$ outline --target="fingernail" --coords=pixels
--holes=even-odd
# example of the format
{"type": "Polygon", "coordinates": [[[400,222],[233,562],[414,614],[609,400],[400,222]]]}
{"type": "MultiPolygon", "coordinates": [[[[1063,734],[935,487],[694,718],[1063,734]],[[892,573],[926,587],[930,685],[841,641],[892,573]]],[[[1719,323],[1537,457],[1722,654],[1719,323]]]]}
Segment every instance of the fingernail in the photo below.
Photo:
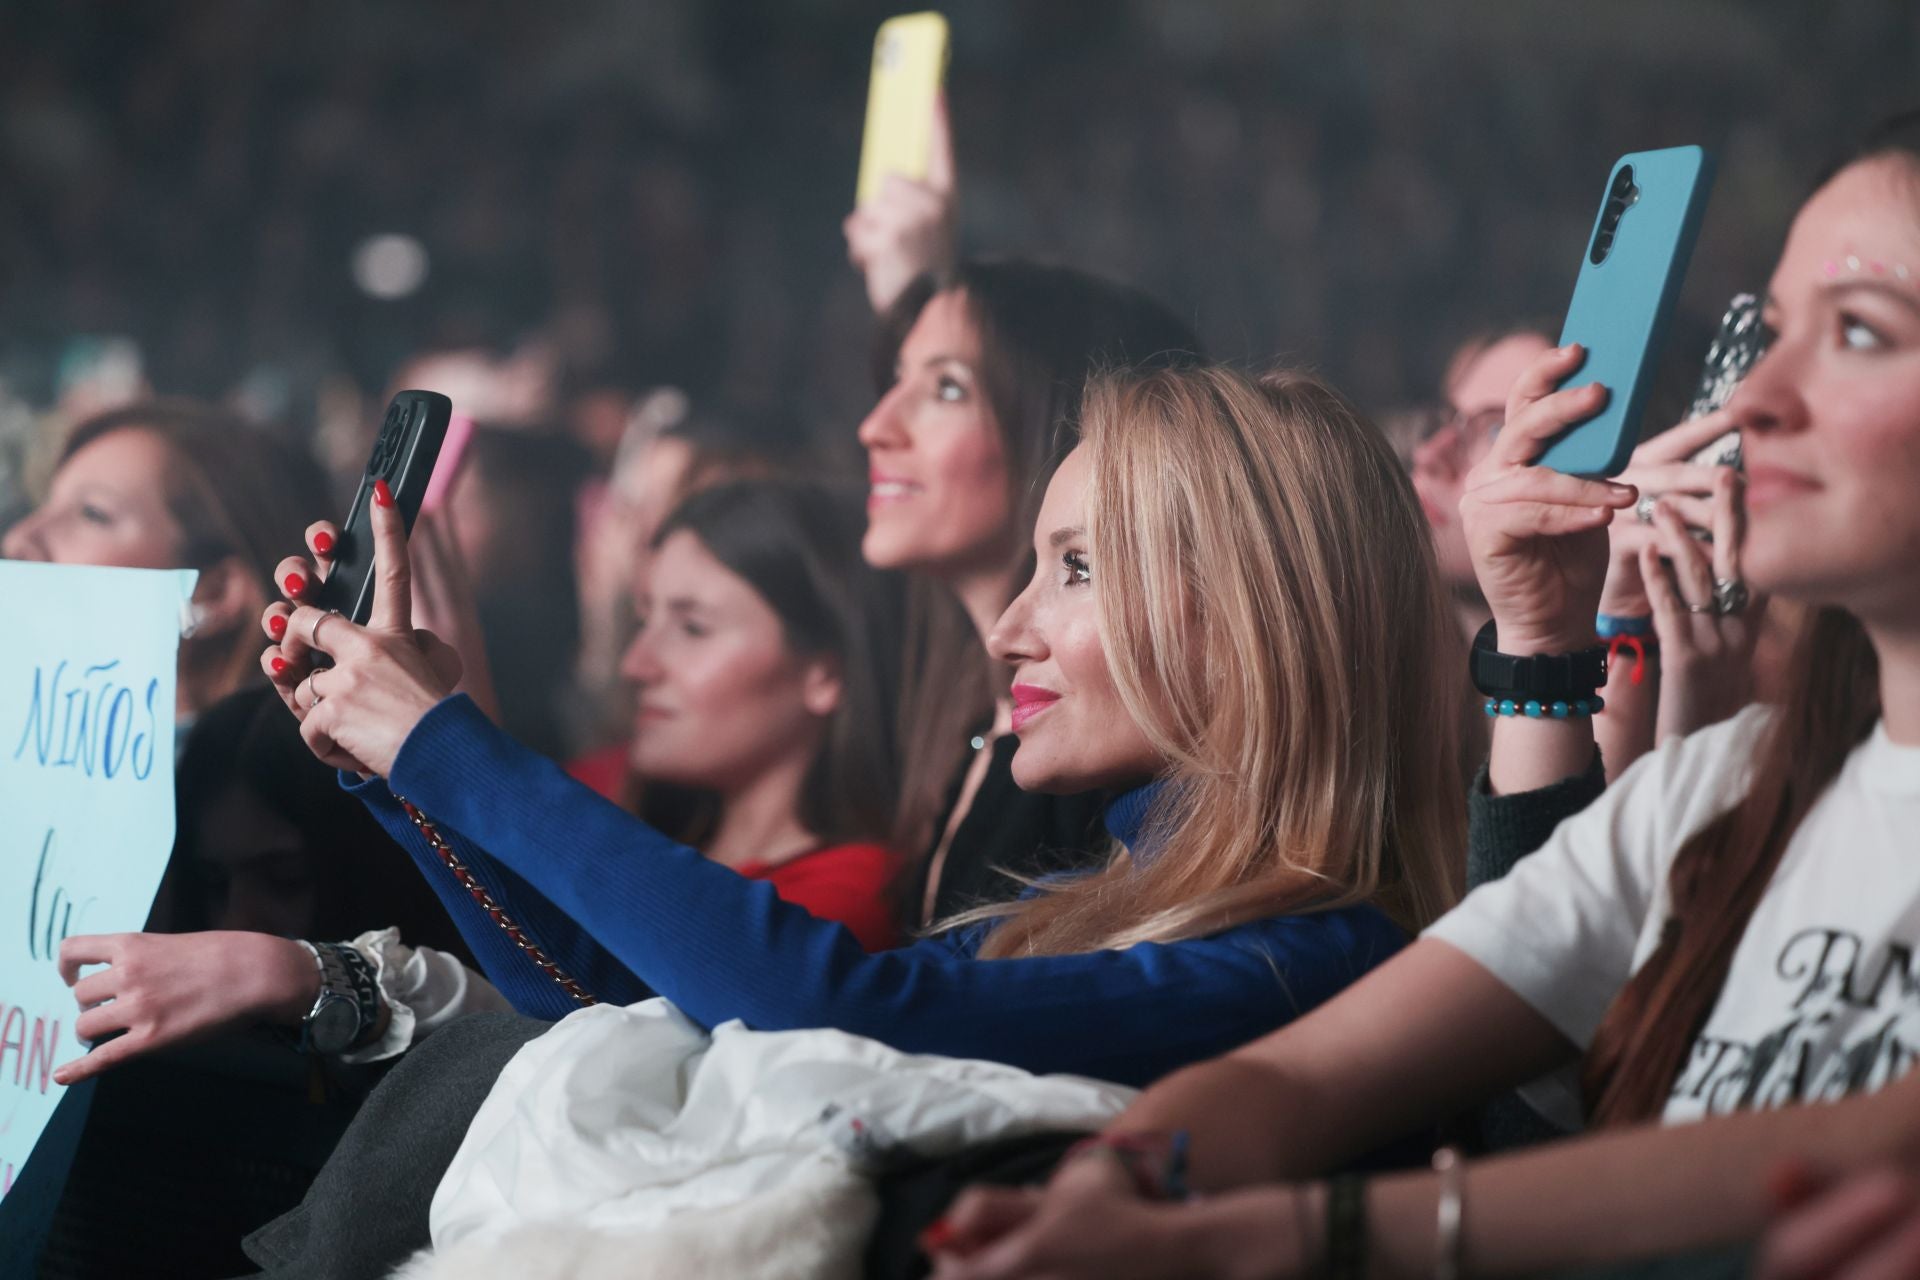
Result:
{"type": "Polygon", "coordinates": [[[374,494],[376,502],[383,507],[392,507],[395,502],[390,488],[384,479],[377,479],[374,486],[374,494]]]}
{"type": "Polygon", "coordinates": [[[334,539],[331,535],[325,532],[318,532],[313,539],[313,548],[319,555],[331,555],[335,544],[334,539]]]}
{"type": "Polygon", "coordinates": [[[288,595],[293,596],[298,596],[305,590],[306,582],[303,576],[297,573],[290,573],[285,579],[283,584],[288,595]]]}
{"type": "Polygon", "coordinates": [[[945,1217],[935,1220],[918,1236],[918,1242],[922,1250],[927,1253],[945,1252],[952,1244],[954,1239],[954,1230],[945,1217]]]}
{"type": "Polygon", "coordinates": [[[269,618],[268,627],[271,636],[276,640],[282,639],[288,626],[285,616],[275,615],[269,618]]]}
{"type": "Polygon", "coordinates": [[[271,660],[270,666],[273,674],[278,675],[284,673],[288,666],[287,661],[282,658],[276,657],[271,660]]]}
{"type": "Polygon", "coordinates": [[[1616,483],[1609,482],[1608,487],[1611,492],[1617,496],[1630,497],[1634,495],[1635,491],[1632,486],[1616,483]]]}

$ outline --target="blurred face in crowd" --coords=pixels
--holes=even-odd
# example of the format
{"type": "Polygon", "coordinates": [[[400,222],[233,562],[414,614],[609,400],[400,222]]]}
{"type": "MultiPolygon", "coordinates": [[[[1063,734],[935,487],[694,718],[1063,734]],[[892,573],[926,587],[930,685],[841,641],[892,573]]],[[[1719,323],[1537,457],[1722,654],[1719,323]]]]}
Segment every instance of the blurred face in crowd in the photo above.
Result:
{"type": "Polygon", "coordinates": [[[59,467],[43,505],[8,531],[0,549],[6,558],[57,563],[140,568],[175,568],[184,565],[185,533],[167,507],[161,479],[172,464],[171,447],[154,432],[130,428],[108,432],[79,449],[59,467]]]}
{"type": "Polygon", "coordinates": [[[1458,512],[1467,472],[1486,455],[1503,416],[1509,390],[1517,377],[1540,353],[1552,345],[1546,337],[1532,332],[1507,335],[1465,358],[1457,357],[1445,386],[1450,417],[1413,450],[1413,484],[1432,530],[1439,569],[1448,586],[1473,587],[1475,578],[1458,512]]]}
{"type": "Polygon", "coordinates": [[[858,434],[870,457],[869,527],[862,547],[866,560],[875,567],[922,569],[948,580],[1005,566],[1018,534],[1009,528],[1013,507],[1003,439],[982,385],[982,349],[964,294],[948,291],[931,297],[901,345],[894,383],[863,423],[858,434]]]}
{"type": "Polygon", "coordinates": [[[1754,585],[1809,604],[1844,606],[1866,621],[1920,622],[1920,383],[1920,161],[1882,156],[1851,165],[1812,197],[1797,216],[1773,277],[1764,316],[1777,335],[1729,405],[1744,434],[1748,523],[1741,569],[1754,585]]]}
{"type": "Polygon", "coordinates": [[[779,616],[747,582],[727,568],[689,531],[671,533],[650,560],[635,591],[642,624],[623,661],[622,672],[637,687],[637,716],[630,761],[641,778],[729,794],[783,765],[807,766],[817,751],[826,720],[838,706],[841,687],[832,660],[792,653],[779,616]]]}
{"type": "Polygon", "coordinates": [[[1096,596],[1099,566],[1094,564],[1086,531],[1085,501],[1091,466],[1083,448],[1074,450],[1060,466],[1047,489],[1035,528],[1036,569],[1033,579],[1002,615],[987,641],[993,657],[1013,666],[1014,731],[1020,742],[1011,766],[1015,782],[1025,790],[1060,793],[1136,785],[1160,771],[1164,763],[1123,705],[1111,674],[1098,622],[1096,596]]]}
{"type": "Polygon", "coordinates": [[[213,801],[198,824],[198,840],[192,851],[206,896],[203,905],[208,928],[268,933],[285,937],[310,936],[319,890],[313,871],[316,864],[297,825],[245,787],[234,786],[213,801]]]}

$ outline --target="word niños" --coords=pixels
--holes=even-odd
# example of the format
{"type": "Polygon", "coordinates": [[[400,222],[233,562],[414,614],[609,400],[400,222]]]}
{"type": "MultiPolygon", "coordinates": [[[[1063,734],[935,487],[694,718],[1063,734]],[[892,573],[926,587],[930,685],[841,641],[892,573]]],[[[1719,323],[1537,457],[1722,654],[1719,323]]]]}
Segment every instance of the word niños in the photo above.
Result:
{"type": "Polygon", "coordinates": [[[31,753],[30,762],[46,768],[79,768],[86,776],[113,779],[128,771],[134,780],[144,780],[152,773],[159,726],[155,704],[161,682],[149,678],[142,693],[113,679],[119,660],[86,667],[77,682],[68,676],[70,663],[62,660],[49,675],[45,667],[35,667],[29,711],[12,759],[19,760],[31,753]]]}

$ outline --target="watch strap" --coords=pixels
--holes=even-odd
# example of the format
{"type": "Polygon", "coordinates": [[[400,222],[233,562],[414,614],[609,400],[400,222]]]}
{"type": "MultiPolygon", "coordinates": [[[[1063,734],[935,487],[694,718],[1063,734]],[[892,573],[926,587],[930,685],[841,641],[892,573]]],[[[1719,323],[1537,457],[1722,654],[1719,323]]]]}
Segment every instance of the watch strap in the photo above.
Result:
{"type": "Polygon", "coordinates": [[[378,1021],[380,999],[376,972],[371,962],[355,948],[347,944],[298,940],[313,957],[322,981],[313,1006],[301,1023],[299,1047],[304,1052],[338,1052],[361,1043],[378,1021]],[[314,1021],[324,1008],[343,1001],[352,1003],[356,1011],[355,1032],[347,1045],[322,1049],[313,1043],[314,1021]]]}
{"type": "Polygon", "coordinates": [[[1607,684],[1607,646],[1598,645],[1571,653],[1521,656],[1499,653],[1496,624],[1489,620],[1475,636],[1470,655],[1470,673],[1476,689],[1490,697],[1513,699],[1566,700],[1589,696],[1607,684]]]}

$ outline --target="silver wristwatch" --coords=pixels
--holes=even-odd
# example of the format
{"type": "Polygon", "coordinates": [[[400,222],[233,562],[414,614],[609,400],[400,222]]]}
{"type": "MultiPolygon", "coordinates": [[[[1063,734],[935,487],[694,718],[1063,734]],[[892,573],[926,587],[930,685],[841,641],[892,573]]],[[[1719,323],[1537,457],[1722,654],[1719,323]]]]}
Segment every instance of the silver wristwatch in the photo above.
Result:
{"type": "Polygon", "coordinates": [[[337,947],[332,944],[318,945],[302,940],[300,944],[313,956],[320,976],[320,989],[312,1007],[302,1020],[299,1041],[300,1051],[328,1055],[341,1053],[353,1047],[366,1029],[366,1020],[353,978],[337,947]]]}

